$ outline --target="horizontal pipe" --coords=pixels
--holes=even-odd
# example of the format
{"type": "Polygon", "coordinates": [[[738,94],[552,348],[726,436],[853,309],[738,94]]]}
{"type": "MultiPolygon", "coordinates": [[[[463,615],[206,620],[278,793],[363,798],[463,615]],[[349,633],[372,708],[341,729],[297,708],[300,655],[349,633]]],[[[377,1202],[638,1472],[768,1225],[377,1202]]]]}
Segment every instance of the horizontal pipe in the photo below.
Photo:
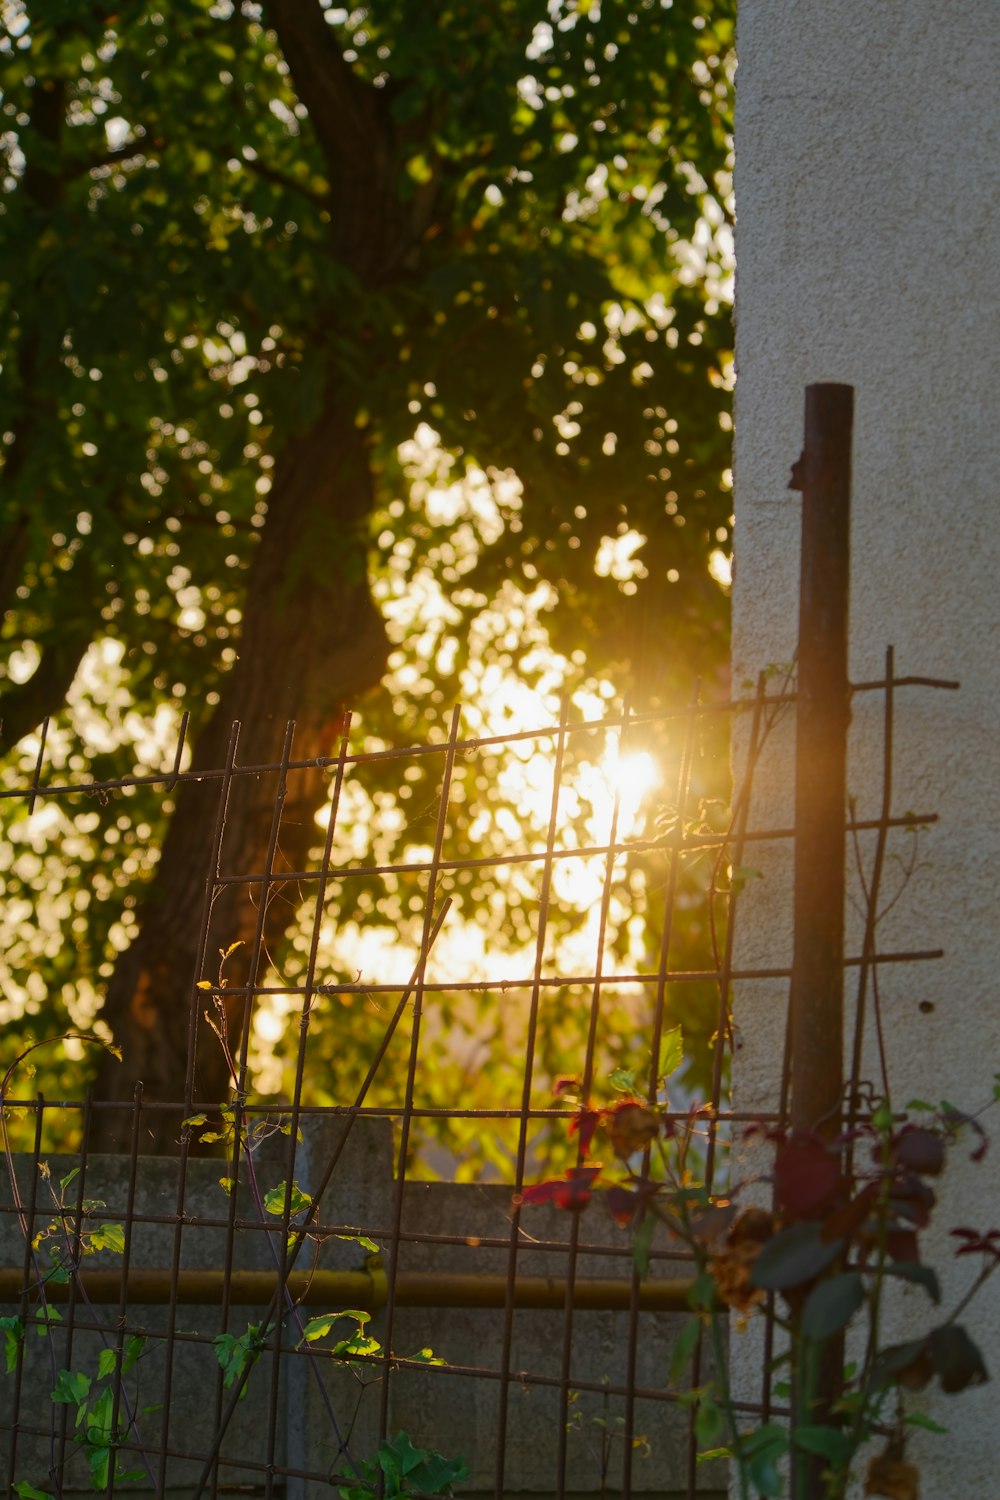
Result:
{"type": "MultiPolygon", "coordinates": [[[[181,1270],[176,1277],[176,1298],[172,1300],[172,1275],[168,1269],[129,1269],[124,1299],[131,1304],[221,1305],[226,1289],[230,1305],[265,1306],[273,1296],[278,1276],[272,1271],[251,1271],[181,1270]]],[[[395,1302],[401,1306],[437,1308],[494,1308],[506,1305],[508,1283],[506,1275],[453,1274],[442,1272],[398,1272],[395,1284],[395,1302]]],[[[366,1271],[293,1271],[288,1278],[288,1290],[295,1301],[304,1305],[374,1310],[386,1304],[387,1284],[384,1272],[371,1275],[366,1271]]],[[[612,1278],[576,1278],[572,1288],[572,1302],[575,1309],[602,1310],[628,1310],[632,1293],[631,1282],[612,1278]]],[[[565,1306],[567,1281],[559,1277],[519,1276],[513,1283],[513,1305],[518,1308],[561,1309],[565,1306]]],[[[682,1277],[640,1282],[636,1292],[640,1309],[678,1312],[688,1310],[692,1279],[682,1277]]],[[[119,1270],[88,1270],[77,1273],[78,1298],[85,1297],[95,1304],[117,1304],[123,1297],[123,1277],[119,1270]]],[[[21,1270],[0,1269],[0,1304],[19,1302],[25,1289],[32,1295],[38,1283],[25,1280],[21,1270]]],[[[53,1302],[67,1302],[70,1283],[45,1282],[46,1299],[53,1302]]]]}

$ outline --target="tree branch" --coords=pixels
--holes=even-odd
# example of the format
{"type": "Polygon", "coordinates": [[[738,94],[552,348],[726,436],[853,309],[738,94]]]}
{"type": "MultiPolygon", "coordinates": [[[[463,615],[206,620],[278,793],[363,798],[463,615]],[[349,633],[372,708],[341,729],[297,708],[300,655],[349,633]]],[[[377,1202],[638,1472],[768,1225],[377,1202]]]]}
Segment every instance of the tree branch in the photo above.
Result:
{"type": "Polygon", "coordinates": [[[229,154],[233,158],[239,160],[244,167],[253,172],[264,180],[299,194],[323,208],[329,207],[331,196],[329,190],[324,193],[314,191],[291,176],[255,158],[249,159],[232,150],[229,154]]]}
{"type": "Polygon", "coordinates": [[[265,9],[268,23],[275,31],[299,97],[306,108],[323,155],[331,165],[347,166],[370,152],[375,100],[372,91],[357,78],[341,53],[318,0],[270,0],[265,9]]]}
{"type": "Polygon", "coordinates": [[[57,637],[43,647],[39,665],[31,677],[23,684],[5,683],[0,704],[0,748],[9,749],[34,730],[48,717],[53,716],[61,710],[80,663],[91,642],[93,632],[81,617],[75,626],[61,629],[57,637]]]}
{"type": "Polygon", "coordinates": [[[66,181],[71,181],[104,167],[141,158],[144,163],[148,159],[150,154],[144,135],[143,137],[114,148],[110,148],[105,152],[80,162],[65,171],[64,177],[66,181]]]}

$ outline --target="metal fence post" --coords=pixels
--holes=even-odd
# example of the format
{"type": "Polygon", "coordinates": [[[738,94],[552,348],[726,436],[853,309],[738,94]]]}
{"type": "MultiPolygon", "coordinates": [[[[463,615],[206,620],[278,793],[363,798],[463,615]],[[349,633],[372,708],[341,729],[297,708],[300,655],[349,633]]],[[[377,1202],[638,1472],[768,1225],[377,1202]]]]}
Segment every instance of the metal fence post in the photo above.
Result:
{"type": "Polygon", "coordinates": [[[802,491],[802,519],[795,787],[794,941],[790,1001],[791,1124],[795,1128],[835,1135],[840,1127],[843,1065],[843,972],[847,730],[849,721],[848,638],[850,481],[853,387],[840,384],[813,384],[806,389],[804,450],[792,474],[792,487],[802,491]]]}
{"type": "MultiPolygon", "coordinates": [[[[849,722],[848,639],[850,484],[853,387],[837,384],[815,384],[806,389],[804,450],[792,473],[792,486],[802,493],[795,790],[794,938],[790,995],[790,1113],[792,1128],[836,1137],[841,1126],[843,1083],[843,995],[847,730],[849,722]]],[[[828,1421],[842,1386],[843,1336],[827,1342],[811,1409],[793,1409],[793,1426],[828,1421]]],[[[812,1455],[792,1454],[792,1500],[820,1500],[827,1492],[824,1476],[825,1461],[812,1455]]]]}

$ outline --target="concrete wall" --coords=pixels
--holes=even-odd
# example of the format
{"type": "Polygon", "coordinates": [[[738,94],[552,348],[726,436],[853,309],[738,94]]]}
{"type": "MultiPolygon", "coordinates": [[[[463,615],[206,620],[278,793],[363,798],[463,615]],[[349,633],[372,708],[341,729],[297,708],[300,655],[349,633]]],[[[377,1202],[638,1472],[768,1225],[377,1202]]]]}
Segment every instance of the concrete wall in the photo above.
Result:
{"type": "MultiPolygon", "coordinates": [[[[278,1494],[293,1500],[314,1500],[336,1493],[325,1476],[341,1467],[323,1389],[356,1458],[371,1458],[378,1444],[379,1387],[362,1390],[358,1375],[327,1354],[283,1356],[274,1407],[268,1354],[263,1355],[221,1447],[222,1484],[250,1486],[244,1493],[263,1493],[259,1466],[266,1462],[272,1432],[278,1494]]],[[[403,1359],[429,1345],[451,1368],[394,1371],[391,1379],[389,1434],[405,1429],[415,1445],[466,1458],[470,1473],[461,1493],[494,1493],[503,1309],[397,1308],[391,1347],[403,1359]]],[[[139,1429],[157,1474],[159,1452],[168,1448],[164,1495],[177,1500],[190,1496],[216,1428],[218,1367],[210,1340],[223,1325],[219,1306],[179,1307],[171,1400],[162,1406],[166,1352],[156,1336],[167,1328],[167,1307],[129,1305],[127,1331],[149,1330],[151,1353],[126,1383],[140,1412],[139,1429]]],[[[564,1314],[524,1309],[515,1312],[506,1449],[505,1491],[538,1500],[556,1491],[559,1420],[558,1381],[563,1359],[564,1314]]],[[[490,1274],[506,1270],[510,1191],[506,1187],[415,1183],[405,1186],[400,1270],[490,1274]]],[[[0,1373],[0,1486],[6,1481],[15,1413],[21,1417],[13,1479],[48,1489],[50,1394],[58,1368],[94,1371],[103,1340],[83,1325],[99,1322],[114,1340],[118,1307],[78,1305],[47,1340],[29,1336],[21,1388],[0,1373]]],[[[323,1201],[320,1223],[354,1225],[386,1243],[394,1196],[392,1141],[387,1122],[359,1120],[323,1201]]],[[[638,1398],[636,1427],[649,1438],[650,1455],[634,1460],[634,1495],[686,1496],[687,1415],[674,1405],[638,1398]]],[[[132,1268],[170,1266],[178,1198],[176,1161],[141,1158],[131,1234],[132,1268]]],[[[198,1160],[188,1165],[181,1266],[220,1270],[226,1261],[226,1198],[219,1185],[221,1162],[198,1160]]],[[[571,1352],[571,1380],[619,1384],[627,1379],[628,1313],[577,1312],[571,1352]]],[[[580,1393],[567,1452],[566,1493],[580,1497],[602,1494],[599,1418],[613,1425],[623,1403],[598,1391],[580,1393]]],[[[673,1342],[686,1314],[641,1313],[635,1387],[664,1391],[673,1342]]],[[[308,1121],[295,1175],[301,1187],[316,1189],[343,1127],[342,1119],[308,1121]]],[[[110,1216],[123,1213],[128,1195],[128,1158],[95,1156],[88,1162],[84,1196],[105,1203],[110,1216]]],[[[0,1267],[23,1264],[24,1241],[6,1181],[0,1194],[0,1267]]],[[[627,1246],[627,1238],[596,1203],[581,1222],[581,1243],[627,1246]]],[[[271,1269],[265,1235],[246,1228],[237,1234],[234,1264],[245,1269],[271,1269]]],[[[327,1236],[318,1257],[319,1269],[360,1269],[366,1253],[355,1244],[327,1236]]],[[[572,1220],[549,1206],[532,1209],[528,1231],[536,1240],[565,1242],[572,1220]]],[[[579,1277],[630,1276],[630,1259],[584,1252],[578,1262],[579,1277]]],[[[528,1247],[519,1259],[519,1274],[563,1276],[565,1255],[528,1247]]],[[[75,1450],[70,1413],[63,1494],[89,1491],[84,1456],[75,1450]]],[[[708,1465],[699,1473],[699,1495],[722,1500],[720,1466],[708,1465]]],[[[35,1169],[32,1157],[16,1157],[20,1199],[29,1202],[35,1169]]],[[[231,1308],[226,1328],[238,1334],[262,1312],[243,1306],[231,1308]]],[[[281,1156],[258,1162],[262,1189],[285,1176],[281,1156]]],[[[613,1442],[606,1492],[620,1492],[622,1445],[613,1442]]],[[[43,1190],[31,1228],[36,1235],[53,1217],[43,1190]]],[[[48,1164],[55,1183],[78,1162],[53,1156],[48,1164]]],[[[87,1259],[85,1270],[122,1263],[104,1253],[87,1259]]],[[[374,1315],[370,1329],[385,1342],[385,1311],[374,1315]]],[[[656,1262],[658,1275],[684,1273],[683,1264],[656,1262]]],[[[238,1212],[253,1220],[253,1203],[241,1195],[238,1212]]],[[[118,1491],[149,1490],[142,1482],[115,1486],[118,1491]]],[[[332,1309],[312,1306],[306,1317],[332,1309]]],[[[289,1323],[286,1342],[299,1338],[289,1323]]]]}
{"type": "MultiPolygon", "coordinates": [[[[941,6],[936,0],[744,0],[739,19],[737,99],[737,296],[735,681],[794,654],[797,606],[798,500],[786,489],[790,465],[801,448],[804,386],[836,380],[856,386],[851,677],[856,681],[881,675],[885,645],[896,645],[898,671],[961,679],[960,694],[902,691],[898,702],[896,811],[937,809],[942,821],[923,838],[920,869],[879,932],[890,948],[943,946],[947,957],[938,964],[884,971],[882,982],[894,1093],[901,1103],[915,1094],[977,1107],[987,1099],[1000,1056],[1000,942],[997,859],[1000,848],[1000,456],[995,366],[998,337],[998,12],[995,0],[941,6]]],[[[934,1405],[952,1436],[914,1439],[924,1494],[984,1496],[997,1492],[996,1386],[934,1405]]],[[[745,985],[736,1002],[744,1047],[736,1066],[736,1104],[753,1110],[772,1104],[785,996],[782,985],[745,985]]],[[[740,918],[743,962],[775,962],[789,944],[788,860],[772,857],[740,918]]],[[[978,1171],[959,1161],[943,1191],[939,1224],[998,1223],[997,1156],[978,1171]]],[[[879,704],[856,701],[849,783],[863,810],[878,810],[879,704]]],[[[759,821],[788,815],[789,736],[778,736],[760,781],[759,821]]],[[[989,1288],[972,1317],[988,1363],[1000,1379],[1000,1288],[989,1288]]],[[[937,1241],[952,1296],[969,1280],[973,1267],[954,1263],[942,1233],[937,1241]]]]}

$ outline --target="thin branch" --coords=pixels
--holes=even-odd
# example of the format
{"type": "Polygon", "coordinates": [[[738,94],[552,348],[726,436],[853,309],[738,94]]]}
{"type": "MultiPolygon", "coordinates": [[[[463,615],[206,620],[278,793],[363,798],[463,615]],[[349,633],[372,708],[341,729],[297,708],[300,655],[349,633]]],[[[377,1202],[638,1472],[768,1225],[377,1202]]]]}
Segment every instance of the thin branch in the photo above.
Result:
{"type": "Polygon", "coordinates": [[[248,158],[234,151],[229,153],[230,157],[240,161],[241,165],[263,179],[276,185],[297,193],[323,208],[328,207],[332,196],[329,189],[325,192],[317,192],[291,176],[255,158],[248,158]]]}
{"type": "Polygon", "coordinates": [[[155,144],[162,147],[163,141],[147,142],[143,133],[142,138],[135,139],[68,167],[64,175],[64,181],[72,181],[107,166],[139,159],[142,165],[148,161],[150,154],[149,146],[155,144]]]}

